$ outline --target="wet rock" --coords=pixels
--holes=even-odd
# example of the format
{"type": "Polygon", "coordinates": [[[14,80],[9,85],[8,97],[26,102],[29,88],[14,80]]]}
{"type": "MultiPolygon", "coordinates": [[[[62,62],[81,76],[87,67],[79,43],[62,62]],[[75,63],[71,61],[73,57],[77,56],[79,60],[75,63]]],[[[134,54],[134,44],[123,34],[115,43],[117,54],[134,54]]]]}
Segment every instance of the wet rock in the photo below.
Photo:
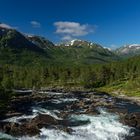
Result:
{"type": "Polygon", "coordinates": [[[27,96],[23,96],[21,97],[16,97],[12,98],[10,105],[10,110],[14,112],[18,112],[26,114],[28,113],[28,109],[33,105],[33,101],[31,97],[30,99],[30,95],[29,97],[27,96]]]}
{"type": "Polygon", "coordinates": [[[70,112],[64,112],[64,111],[60,113],[57,115],[60,119],[61,118],[66,119],[70,114],[70,112]]]}
{"type": "Polygon", "coordinates": [[[116,113],[120,115],[124,115],[128,113],[128,110],[125,108],[119,108],[114,106],[113,108],[113,106],[109,106],[108,109],[108,111],[112,113],[116,113]]]}
{"type": "Polygon", "coordinates": [[[1,131],[8,134],[12,135],[17,136],[27,135],[32,136],[36,135],[40,133],[40,128],[53,126],[54,125],[58,125],[58,120],[52,117],[52,116],[40,114],[31,120],[30,121],[26,119],[21,120],[20,123],[19,125],[19,123],[9,122],[0,122],[0,131],[1,131]]]}
{"type": "MultiPolygon", "coordinates": [[[[18,123],[8,122],[1,122],[0,125],[0,130],[5,133],[15,135],[20,132],[21,129],[20,128],[19,124],[18,123]]],[[[20,135],[22,133],[18,134],[20,135]]]]}
{"type": "Polygon", "coordinates": [[[77,105],[77,109],[82,108],[84,108],[86,106],[84,101],[81,101],[78,103],[74,105],[77,105]]]}
{"type": "Polygon", "coordinates": [[[34,118],[30,121],[30,125],[31,124],[35,126],[38,126],[40,128],[44,127],[48,125],[57,125],[58,124],[58,120],[52,117],[52,116],[41,114],[40,114],[34,118]]]}
{"type": "Polygon", "coordinates": [[[66,120],[60,120],[59,123],[63,126],[71,127],[74,126],[79,126],[87,124],[91,123],[90,122],[90,120],[80,120],[70,119],[70,118],[66,120]]]}
{"type": "Polygon", "coordinates": [[[140,112],[137,112],[133,113],[125,115],[124,120],[123,118],[123,123],[129,126],[134,127],[140,130],[140,112]]]}
{"type": "Polygon", "coordinates": [[[99,111],[91,107],[92,108],[88,108],[85,112],[85,114],[95,115],[99,115],[101,113],[99,111]]]}
{"type": "Polygon", "coordinates": [[[72,110],[76,110],[80,108],[81,108],[78,104],[74,104],[74,103],[68,107],[72,110]]]}
{"type": "Polygon", "coordinates": [[[40,133],[40,130],[35,126],[34,125],[20,124],[12,122],[1,122],[0,125],[0,131],[11,135],[18,136],[27,135],[32,136],[36,135],[40,133]]]}
{"type": "Polygon", "coordinates": [[[140,140],[140,136],[134,136],[134,137],[129,140],[140,140]]]}
{"type": "MultiPolygon", "coordinates": [[[[39,134],[40,132],[40,131],[39,127],[33,124],[30,124],[26,123],[21,126],[21,131],[24,131],[26,133],[24,135],[34,136],[39,134]]],[[[23,133],[22,134],[23,136],[23,133]]]]}
{"type": "Polygon", "coordinates": [[[73,134],[72,133],[74,130],[72,128],[68,127],[60,126],[61,127],[57,127],[57,129],[65,132],[69,134],[73,134]]]}
{"type": "Polygon", "coordinates": [[[138,135],[127,137],[126,136],[126,140],[140,140],[140,134],[138,135]]]}
{"type": "Polygon", "coordinates": [[[91,105],[92,104],[92,100],[85,100],[84,103],[86,105],[91,105]]]}

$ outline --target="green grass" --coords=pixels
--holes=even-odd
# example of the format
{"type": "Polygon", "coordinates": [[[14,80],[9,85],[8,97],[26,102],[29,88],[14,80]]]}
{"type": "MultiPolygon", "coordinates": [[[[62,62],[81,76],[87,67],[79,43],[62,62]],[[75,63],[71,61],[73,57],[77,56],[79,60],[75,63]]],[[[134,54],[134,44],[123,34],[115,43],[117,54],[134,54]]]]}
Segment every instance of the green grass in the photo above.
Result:
{"type": "Polygon", "coordinates": [[[115,82],[112,84],[110,84],[106,86],[98,88],[97,90],[109,93],[112,95],[116,96],[121,95],[131,96],[132,98],[132,96],[135,97],[140,97],[140,83],[138,82],[138,78],[137,80],[132,80],[134,81],[130,80],[126,81],[115,82]]]}

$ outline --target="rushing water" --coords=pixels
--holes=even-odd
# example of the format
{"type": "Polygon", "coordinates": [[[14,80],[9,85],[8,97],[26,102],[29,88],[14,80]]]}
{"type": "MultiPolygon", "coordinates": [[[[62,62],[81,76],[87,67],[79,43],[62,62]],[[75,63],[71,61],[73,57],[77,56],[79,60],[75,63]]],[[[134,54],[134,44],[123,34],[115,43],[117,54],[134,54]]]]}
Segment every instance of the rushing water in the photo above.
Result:
{"type": "MultiPolygon", "coordinates": [[[[20,138],[17,139],[22,140],[79,140],[77,139],[82,140],[122,140],[126,137],[124,136],[130,135],[130,128],[127,126],[122,125],[119,121],[119,116],[118,116],[114,114],[107,113],[105,110],[101,109],[100,108],[100,112],[101,114],[97,116],[85,115],[86,114],[80,115],[73,115],[69,118],[75,121],[81,120],[82,121],[89,121],[90,123],[81,126],[73,127],[72,128],[74,131],[70,134],[63,132],[59,130],[52,129],[48,129],[42,128],[41,131],[40,136],[36,137],[32,137],[24,136],[20,138]]],[[[51,114],[50,113],[50,112],[48,113],[48,110],[46,110],[46,114],[51,114]]],[[[53,116],[53,112],[51,115],[53,116]]],[[[55,115],[54,116],[55,118],[55,115]]]]}
{"type": "MultiPolygon", "coordinates": [[[[126,136],[133,135],[130,131],[132,129],[129,127],[124,125],[119,122],[119,116],[115,114],[111,113],[108,113],[105,108],[97,108],[100,113],[99,115],[95,115],[81,114],[77,115],[73,113],[74,114],[70,114],[68,119],[72,121],[85,121],[90,122],[83,125],[77,126],[71,126],[72,130],[73,130],[71,134],[58,130],[54,129],[50,129],[42,128],[39,136],[30,137],[28,136],[24,136],[16,138],[13,136],[8,135],[3,133],[0,133],[0,138],[6,138],[12,140],[18,139],[21,140],[79,140],[123,140],[126,136]]],[[[50,103],[40,104],[39,103],[32,107],[32,114],[28,115],[24,115],[19,117],[13,117],[3,121],[15,122],[20,123],[20,119],[26,118],[31,119],[38,115],[38,113],[43,114],[47,114],[57,119],[61,120],[61,118],[57,116],[60,112],[61,108],[56,107],[52,108],[49,107],[53,104],[55,104],[59,106],[59,104],[65,104],[73,102],[79,100],[76,98],[71,98],[66,97],[68,98],[63,98],[57,99],[59,98],[52,99],[51,105],[50,103]]],[[[61,94],[56,94],[56,97],[60,95],[61,94]]],[[[122,105],[122,103],[118,103],[118,105],[122,105]]],[[[110,98],[107,100],[111,100],[110,98]]]]}
{"type": "Polygon", "coordinates": [[[71,116],[71,119],[78,120],[89,120],[90,122],[91,123],[82,126],[74,127],[73,128],[74,132],[70,135],[66,133],[63,132],[63,133],[57,130],[49,130],[45,129],[45,128],[41,130],[41,134],[45,139],[52,140],[57,140],[55,139],[62,140],[99,140],[121,140],[127,135],[129,135],[130,128],[119,123],[117,115],[107,113],[102,111],[100,115],[96,116],[82,115],[75,115],[71,116]]]}

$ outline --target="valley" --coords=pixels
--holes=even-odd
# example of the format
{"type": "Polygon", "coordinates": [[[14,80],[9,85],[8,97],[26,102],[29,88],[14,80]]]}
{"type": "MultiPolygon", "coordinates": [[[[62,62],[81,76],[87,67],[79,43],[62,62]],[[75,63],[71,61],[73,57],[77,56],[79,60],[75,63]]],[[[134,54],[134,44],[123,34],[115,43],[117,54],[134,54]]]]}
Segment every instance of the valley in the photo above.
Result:
{"type": "Polygon", "coordinates": [[[43,37],[39,36],[23,34],[17,30],[13,29],[4,28],[0,26],[0,107],[0,140],[44,140],[48,139],[53,140],[57,139],[64,140],[76,140],[78,139],[85,140],[89,139],[94,140],[138,140],[140,137],[140,124],[139,120],[140,116],[140,105],[139,101],[140,93],[140,66],[139,45],[132,45],[121,48],[114,51],[104,47],[98,44],[82,40],[73,40],[65,43],[55,44],[43,37]]]}

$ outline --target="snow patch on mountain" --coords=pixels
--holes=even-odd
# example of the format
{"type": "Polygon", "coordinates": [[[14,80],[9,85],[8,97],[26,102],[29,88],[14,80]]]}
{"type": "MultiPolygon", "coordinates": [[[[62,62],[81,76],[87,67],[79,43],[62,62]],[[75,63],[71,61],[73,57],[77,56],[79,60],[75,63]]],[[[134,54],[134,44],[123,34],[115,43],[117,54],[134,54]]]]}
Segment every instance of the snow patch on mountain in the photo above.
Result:
{"type": "Polygon", "coordinates": [[[127,47],[131,48],[140,48],[140,44],[132,44],[127,47]]]}
{"type": "Polygon", "coordinates": [[[112,51],[111,48],[105,47],[102,48],[109,50],[110,51],[112,51]]]}
{"type": "Polygon", "coordinates": [[[135,55],[136,54],[140,54],[140,44],[132,44],[128,45],[125,45],[122,47],[116,50],[118,51],[115,51],[119,54],[123,54],[127,55],[131,54],[135,55]]]}

